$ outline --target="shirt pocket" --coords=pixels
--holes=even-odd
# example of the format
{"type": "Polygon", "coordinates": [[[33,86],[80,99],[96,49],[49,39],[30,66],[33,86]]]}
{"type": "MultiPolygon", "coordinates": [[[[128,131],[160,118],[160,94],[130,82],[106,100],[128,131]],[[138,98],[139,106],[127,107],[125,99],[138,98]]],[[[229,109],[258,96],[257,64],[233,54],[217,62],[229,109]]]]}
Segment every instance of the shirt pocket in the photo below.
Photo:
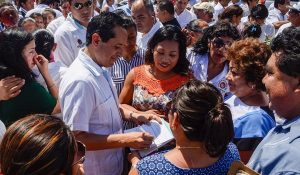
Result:
{"type": "Polygon", "coordinates": [[[95,112],[97,114],[96,117],[98,121],[97,127],[97,131],[101,133],[102,134],[110,134],[115,132],[120,129],[120,124],[121,120],[115,100],[113,96],[114,95],[110,95],[105,101],[100,104],[98,104],[95,112]]]}

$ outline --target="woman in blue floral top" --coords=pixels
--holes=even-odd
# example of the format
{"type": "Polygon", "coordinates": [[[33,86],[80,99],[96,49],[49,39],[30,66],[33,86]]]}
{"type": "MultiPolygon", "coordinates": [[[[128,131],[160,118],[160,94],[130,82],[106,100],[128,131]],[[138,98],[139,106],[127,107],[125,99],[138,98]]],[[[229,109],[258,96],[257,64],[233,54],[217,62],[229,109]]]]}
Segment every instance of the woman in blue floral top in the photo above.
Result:
{"type": "Polygon", "coordinates": [[[157,175],[161,174],[166,175],[203,175],[226,175],[231,165],[234,160],[240,160],[239,154],[235,145],[229,142],[233,139],[233,124],[230,110],[223,102],[222,96],[218,90],[213,85],[196,80],[192,80],[179,89],[177,96],[174,99],[168,114],[170,126],[176,141],[176,147],[169,151],[155,154],[140,160],[134,152],[130,157],[133,167],[128,175],[136,175],[134,174],[145,175],[153,174],[157,175]]]}

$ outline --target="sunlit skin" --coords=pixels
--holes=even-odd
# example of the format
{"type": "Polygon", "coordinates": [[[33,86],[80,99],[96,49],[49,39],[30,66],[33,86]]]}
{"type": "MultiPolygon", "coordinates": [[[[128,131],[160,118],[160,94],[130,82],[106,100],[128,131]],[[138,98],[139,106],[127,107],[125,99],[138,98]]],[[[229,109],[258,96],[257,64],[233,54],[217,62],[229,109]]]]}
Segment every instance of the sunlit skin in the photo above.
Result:
{"type": "Polygon", "coordinates": [[[180,15],[186,8],[188,4],[188,0],[176,0],[175,7],[175,11],[177,15],[180,15]]]}
{"type": "Polygon", "coordinates": [[[267,73],[263,79],[263,84],[264,82],[269,98],[269,107],[274,110],[281,117],[283,117],[287,119],[290,119],[296,116],[300,113],[299,103],[295,103],[294,99],[295,100],[299,100],[300,99],[295,99],[295,94],[299,94],[300,90],[299,85],[300,81],[300,77],[292,77],[280,71],[276,65],[276,61],[280,58],[280,52],[276,52],[271,55],[271,56],[268,61],[266,67],[266,73],[267,73]]]}
{"type": "Polygon", "coordinates": [[[145,8],[143,2],[141,1],[137,1],[139,2],[135,2],[132,6],[132,10],[131,8],[132,13],[131,14],[133,19],[136,24],[137,28],[137,31],[142,33],[145,34],[149,32],[156,21],[155,14],[150,12],[145,8]]]}
{"type": "Polygon", "coordinates": [[[225,52],[225,48],[233,42],[233,39],[227,36],[220,36],[222,37],[217,37],[222,40],[226,44],[223,46],[218,48],[214,43],[213,41],[215,38],[209,42],[208,46],[210,51],[209,52],[209,59],[207,77],[207,81],[208,81],[212,79],[220,73],[223,69],[226,63],[225,52]]]}
{"type": "Polygon", "coordinates": [[[33,40],[29,42],[24,48],[22,52],[22,56],[25,60],[29,68],[32,69],[35,65],[34,61],[34,57],[38,56],[37,55],[36,51],[35,50],[36,44],[35,46],[35,41],[33,40]]]}
{"type": "Polygon", "coordinates": [[[50,12],[46,11],[44,12],[43,13],[43,19],[45,27],[47,27],[49,23],[55,19],[55,16],[50,12]]]}
{"type": "Polygon", "coordinates": [[[72,2],[71,9],[72,15],[79,23],[80,21],[80,24],[87,27],[87,26],[89,22],[92,17],[93,13],[93,6],[88,7],[84,7],[81,9],[75,9],[74,4],[75,3],[83,3],[83,4],[87,2],[87,0],[75,0],[73,1],[72,2]]]}
{"type": "MultiPolygon", "coordinates": [[[[123,54],[125,47],[127,44],[127,33],[125,29],[119,26],[118,26],[113,29],[115,34],[115,37],[110,39],[106,42],[103,42],[100,37],[99,34],[95,33],[92,36],[93,43],[89,46],[87,47],[95,47],[94,52],[92,53],[87,53],[94,61],[96,63],[101,66],[107,67],[111,67],[119,57],[123,54]],[[102,51],[105,50],[105,52],[102,51]]],[[[86,49],[85,52],[87,51],[86,49]]]]}
{"type": "Polygon", "coordinates": [[[179,57],[179,43],[175,41],[165,40],[156,45],[153,52],[154,64],[153,68],[156,74],[162,74],[171,73],[173,69],[176,65],[178,61],[179,57]]]}
{"type": "Polygon", "coordinates": [[[127,40],[127,44],[124,52],[124,56],[123,56],[127,61],[128,59],[128,61],[132,59],[134,54],[135,54],[137,49],[136,42],[137,35],[137,31],[135,27],[129,27],[127,30],[128,37],[127,40]]]}

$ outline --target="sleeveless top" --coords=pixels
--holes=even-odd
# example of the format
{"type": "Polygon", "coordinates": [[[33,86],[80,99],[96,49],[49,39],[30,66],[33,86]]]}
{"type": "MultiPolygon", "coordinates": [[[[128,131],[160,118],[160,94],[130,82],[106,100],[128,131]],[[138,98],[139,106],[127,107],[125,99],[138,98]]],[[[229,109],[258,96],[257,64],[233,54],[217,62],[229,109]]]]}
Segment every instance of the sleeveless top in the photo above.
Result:
{"type": "Polygon", "coordinates": [[[151,77],[147,74],[146,67],[147,66],[143,65],[138,67],[134,68],[134,88],[132,106],[138,110],[145,111],[153,109],[158,110],[162,114],[164,114],[166,104],[173,99],[175,91],[187,82],[192,76],[185,76],[177,74],[168,79],[158,80],[151,77]]]}

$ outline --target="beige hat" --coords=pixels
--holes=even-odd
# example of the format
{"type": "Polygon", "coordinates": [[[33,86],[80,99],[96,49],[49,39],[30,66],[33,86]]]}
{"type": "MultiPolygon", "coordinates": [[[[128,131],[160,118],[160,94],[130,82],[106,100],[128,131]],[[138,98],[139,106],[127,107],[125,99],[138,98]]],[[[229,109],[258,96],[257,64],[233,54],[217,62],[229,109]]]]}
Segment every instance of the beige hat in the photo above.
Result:
{"type": "Polygon", "coordinates": [[[200,2],[202,3],[198,3],[193,6],[194,9],[201,10],[205,10],[211,13],[214,13],[214,9],[213,5],[209,2],[200,2]]]}

